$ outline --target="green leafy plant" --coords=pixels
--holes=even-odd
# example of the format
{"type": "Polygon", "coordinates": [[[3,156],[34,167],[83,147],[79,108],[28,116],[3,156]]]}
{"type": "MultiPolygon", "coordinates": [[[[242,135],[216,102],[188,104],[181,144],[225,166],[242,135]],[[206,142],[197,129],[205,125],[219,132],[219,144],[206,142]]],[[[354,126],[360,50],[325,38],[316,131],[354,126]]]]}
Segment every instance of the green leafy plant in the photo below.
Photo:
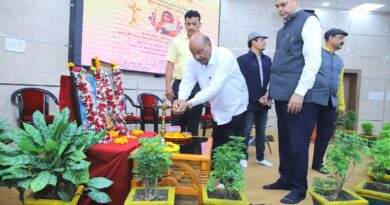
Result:
{"type": "Polygon", "coordinates": [[[369,170],[370,170],[373,175],[373,178],[375,182],[375,187],[376,186],[378,191],[382,191],[380,190],[385,187],[382,184],[383,178],[390,170],[390,159],[389,155],[390,149],[390,138],[381,138],[373,142],[373,143],[370,150],[370,156],[372,160],[368,165],[369,170]]]}
{"type": "Polygon", "coordinates": [[[373,131],[375,127],[373,123],[369,122],[362,122],[361,125],[362,129],[364,134],[368,135],[372,135],[373,133],[373,131]]]}
{"type": "Polygon", "coordinates": [[[87,148],[93,145],[105,135],[105,131],[98,134],[92,131],[84,131],[82,126],[78,127],[75,122],[68,123],[69,115],[69,109],[66,108],[61,111],[56,113],[52,124],[47,127],[43,114],[38,111],[33,114],[33,126],[24,122],[24,130],[19,128],[12,130],[9,139],[14,142],[9,144],[0,143],[0,186],[15,187],[19,192],[19,200],[24,201],[23,195],[26,190],[31,189],[33,198],[40,199],[49,199],[69,201],[73,198],[77,186],[87,184],[89,187],[85,189],[90,197],[97,202],[105,203],[110,201],[109,196],[97,189],[108,187],[113,183],[109,180],[101,177],[89,179],[89,170],[90,162],[85,160],[86,156],[84,152],[87,148]]]}
{"type": "Polygon", "coordinates": [[[147,201],[153,200],[157,195],[157,191],[156,187],[159,179],[161,175],[165,172],[169,170],[170,165],[172,164],[172,160],[170,158],[171,153],[163,150],[168,146],[164,143],[160,143],[160,137],[155,137],[151,138],[140,138],[139,141],[142,145],[136,153],[130,157],[135,160],[135,166],[133,169],[133,173],[136,174],[136,181],[144,181],[144,185],[145,189],[144,199],[147,201]]]}
{"type": "Polygon", "coordinates": [[[243,191],[244,185],[244,172],[243,168],[239,162],[240,160],[246,158],[242,151],[245,145],[243,144],[244,138],[239,136],[231,136],[229,142],[225,144],[214,149],[214,154],[212,162],[213,166],[213,170],[211,171],[209,180],[207,182],[207,188],[210,192],[214,191],[218,184],[223,184],[226,191],[224,198],[227,199],[234,199],[238,192],[243,191]]]}
{"type": "Polygon", "coordinates": [[[354,130],[355,128],[356,123],[357,119],[357,117],[356,112],[352,111],[353,110],[348,110],[345,114],[344,119],[345,117],[345,129],[350,130],[354,130]]]}
{"type": "Polygon", "coordinates": [[[315,178],[312,186],[315,192],[327,198],[332,201],[336,200],[342,190],[343,186],[348,180],[352,173],[351,168],[353,169],[355,165],[362,162],[361,151],[367,151],[367,147],[366,147],[363,139],[355,134],[352,134],[337,130],[335,134],[335,140],[329,142],[329,146],[326,153],[326,158],[324,162],[324,170],[330,173],[325,179],[315,178]]]}
{"type": "Polygon", "coordinates": [[[337,127],[344,127],[345,125],[345,116],[341,117],[339,117],[340,110],[338,109],[336,109],[336,117],[337,115],[334,125],[337,127]]]}
{"type": "Polygon", "coordinates": [[[6,144],[12,141],[11,139],[10,141],[10,135],[9,137],[10,132],[7,130],[9,125],[8,125],[6,121],[4,120],[5,121],[0,121],[0,142],[6,144]]]}
{"type": "Polygon", "coordinates": [[[381,130],[380,133],[380,137],[383,138],[390,138],[390,130],[381,130]]]}
{"type": "Polygon", "coordinates": [[[383,126],[383,130],[390,130],[390,123],[385,123],[383,126]]]}

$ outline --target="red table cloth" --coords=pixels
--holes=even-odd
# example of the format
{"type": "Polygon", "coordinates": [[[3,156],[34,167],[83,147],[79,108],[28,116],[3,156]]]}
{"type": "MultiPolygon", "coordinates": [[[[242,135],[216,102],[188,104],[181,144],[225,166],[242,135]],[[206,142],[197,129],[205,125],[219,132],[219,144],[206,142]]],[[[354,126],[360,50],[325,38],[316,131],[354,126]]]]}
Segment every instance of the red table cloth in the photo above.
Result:
{"type": "MultiPolygon", "coordinates": [[[[110,204],[115,205],[119,205],[123,204],[130,190],[130,182],[132,174],[131,172],[132,168],[132,163],[128,158],[130,153],[140,145],[136,139],[129,139],[128,144],[119,145],[112,142],[108,144],[98,144],[90,148],[87,154],[87,160],[91,162],[90,169],[90,178],[97,177],[104,177],[113,181],[112,185],[104,191],[109,195],[112,201],[110,204]]],[[[94,202],[87,196],[82,196],[77,204],[79,205],[99,204],[94,202]]],[[[145,132],[145,134],[139,137],[151,137],[157,134],[153,132],[145,132]]]]}

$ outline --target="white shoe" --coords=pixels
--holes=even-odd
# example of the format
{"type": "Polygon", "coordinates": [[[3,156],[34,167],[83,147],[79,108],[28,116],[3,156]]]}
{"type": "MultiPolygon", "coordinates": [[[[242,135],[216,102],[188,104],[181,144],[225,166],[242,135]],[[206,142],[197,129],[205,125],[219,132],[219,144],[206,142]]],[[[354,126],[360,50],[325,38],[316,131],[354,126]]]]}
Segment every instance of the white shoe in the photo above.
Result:
{"type": "Polygon", "coordinates": [[[219,184],[215,187],[220,188],[225,188],[224,184],[219,184]]]}
{"type": "Polygon", "coordinates": [[[270,162],[264,159],[265,160],[260,161],[256,159],[256,162],[265,166],[269,167],[273,167],[273,164],[270,162]]]}
{"type": "Polygon", "coordinates": [[[240,163],[243,168],[246,168],[248,166],[247,161],[248,160],[240,160],[240,163]]]}

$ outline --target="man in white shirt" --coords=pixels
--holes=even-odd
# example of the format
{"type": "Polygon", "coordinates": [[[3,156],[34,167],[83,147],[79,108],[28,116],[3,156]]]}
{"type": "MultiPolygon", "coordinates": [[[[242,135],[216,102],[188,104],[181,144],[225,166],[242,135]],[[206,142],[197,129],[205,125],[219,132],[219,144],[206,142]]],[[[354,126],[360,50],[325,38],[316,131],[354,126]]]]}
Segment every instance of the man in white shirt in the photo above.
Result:
{"type": "Polygon", "coordinates": [[[230,136],[243,136],[245,123],[245,115],[248,103],[248,92],[245,80],[241,72],[237,62],[232,52],[226,48],[218,47],[213,47],[209,37],[201,33],[195,33],[190,40],[190,50],[193,56],[190,60],[185,74],[179,88],[178,100],[175,100],[173,104],[173,112],[180,114],[197,105],[202,104],[208,101],[210,104],[214,122],[213,125],[213,149],[227,142],[230,136]],[[195,96],[187,101],[185,101],[190,95],[193,88],[198,81],[201,90],[195,96]]]}
{"type": "Polygon", "coordinates": [[[270,97],[275,100],[275,107],[277,116],[279,143],[279,153],[280,165],[279,167],[280,177],[275,183],[262,186],[265,189],[283,189],[292,191],[280,201],[285,204],[294,204],[298,203],[306,197],[308,164],[308,154],[310,138],[312,132],[314,128],[314,103],[309,99],[305,98],[307,91],[312,88],[321,63],[321,28],[318,19],[300,8],[298,0],[275,0],[275,4],[279,14],[284,19],[284,26],[278,31],[276,44],[276,48],[271,69],[270,82],[270,97]]]}

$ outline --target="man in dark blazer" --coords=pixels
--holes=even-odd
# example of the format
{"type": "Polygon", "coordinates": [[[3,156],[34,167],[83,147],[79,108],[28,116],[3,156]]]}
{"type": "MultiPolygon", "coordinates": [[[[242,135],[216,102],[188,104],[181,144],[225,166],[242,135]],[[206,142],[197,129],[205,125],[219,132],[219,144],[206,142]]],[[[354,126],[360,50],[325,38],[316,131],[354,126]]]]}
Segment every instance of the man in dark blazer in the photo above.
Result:
{"type": "Polygon", "coordinates": [[[253,124],[255,124],[256,136],[255,135],[256,155],[256,162],[268,167],[272,167],[272,163],[264,159],[265,141],[265,132],[267,120],[268,110],[270,108],[270,104],[266,104],[269,102],[263,102],[263,96],[266,95],[270,76],[271,58],[261,52],[265,49],[267,36],[264,34],[257,32],[252,32],[248,34],[248,46],[250,50],[245,54],[237,58],[240,69],[245,78],[249,94],[249,103],[247,108],[247,112],[245,128],[245,138],[246,148],[244,151],[247,159],[240,162],[243,167],[247,167],[247,163],[248,155],[247,150],[253,124]]]}

